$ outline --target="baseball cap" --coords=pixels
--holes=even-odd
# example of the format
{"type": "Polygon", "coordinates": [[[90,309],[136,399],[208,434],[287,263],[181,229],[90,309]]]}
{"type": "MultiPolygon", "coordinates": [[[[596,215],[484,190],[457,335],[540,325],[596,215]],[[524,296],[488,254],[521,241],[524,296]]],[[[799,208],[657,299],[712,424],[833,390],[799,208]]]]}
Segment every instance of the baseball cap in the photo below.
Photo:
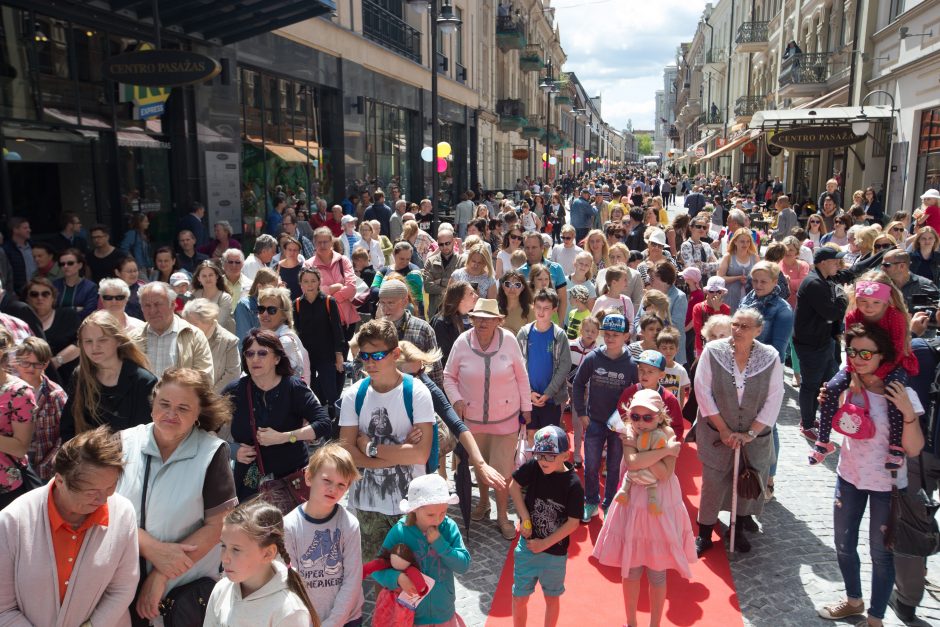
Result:
{"type": "Polygon", "coordinates": [[[833,259],[841,259],[846,255],[846,251],[837,250],[828,246],[823,246],[814,251],[814,264],[833,259]]]}
{"type": "Polygon", "coordinates": [[[637,408],[641,407],[654,410],[658,412],[664,410],[665,404],[657,390],[643,389],[636,392],[632,398],[630,403],[629,410],[631,411],[637,408]]]}
{"type": "Polygon", "coordinates": [[[586,287],[582,285],[576,285],[571,287],[568,293],[572,300],[576,300],[580,302],[584,303],[588,302],[590,298],[590,294],[586,287]]]}
{"type": "Polygon", "coordinates": [[[601,326],[601,331],[614,331],[623,333],[627,332],[626,320],[623,315],[617,314],[612,314],[605,316],[601,326]]]}
{"type": "Polygon", "coordinates": [[[351,215],[345,215],[341,220],[341,225],[344,226],[349,223],[358,221],[356,217],[351,215]]]}
{"type": "Polygon", "coordinates": [[[666,367],[666,358],[658,351],[650,349],[641,352],[639,356],[635,360],[636,363],[643,363],[664,371],[666,367]]]}
{"type": "Polygon", "coordinates": [[[191,284],[191,279],[186,273],[182,272],[176,272],[171,275],[170,280],[170,286],[175,287],[184,284],[191,284]]]}
{"type": "Polygon", "coordinates": [[[530,448],[526,448],[526,452],[556,454],[563,453],[569,451],[569,441],[566,432],[557,426],[549,425],[538,430],[534,436],[534,445],[530,448]]]}

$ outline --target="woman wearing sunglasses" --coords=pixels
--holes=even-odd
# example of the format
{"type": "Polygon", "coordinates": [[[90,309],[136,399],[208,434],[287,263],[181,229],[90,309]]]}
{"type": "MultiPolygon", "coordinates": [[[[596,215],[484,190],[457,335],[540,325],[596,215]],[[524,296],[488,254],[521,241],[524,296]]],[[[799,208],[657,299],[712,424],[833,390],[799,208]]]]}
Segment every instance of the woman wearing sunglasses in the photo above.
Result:
{"type": "Polygon", "coordinates": [[[128,332],[145,326],[144,320],[128,315],[125,310],[127,304],[130,297],[130,290],[126,283],[120,279],[114,278],[105,278],[100,281],[97,287],[98,299],[98,308],[111,314],[119,324],[122,329],[128,332]]]}
{"type": "Polygon", "coordinates": [[[500,312],[504,316],[501,326],[516,335],[521,328],[535,319],[533,304],[533,293],[524,276],[518,271],[514,270],[505,274],[502,278],[497,296],[497,301],[500,312]]]}
{"type": "Polygon", "coordinates": [[[285,288],[265,288],[259,292],[257,310],[260,328],[264,330],[272,331],[280,339],[291,366],[293,375],[308,383],[312,382],[311,376],[309,356],[301,341],[294,330],[293,321],[293,309],[289,291],[285,288]]]}
{"type": "Polygon", "coordinates": [[[496,258],[496,278],[498,279],[514,267],[511,260],[512,254],[517,250],[522,249],[523,232],[520,226],[512,226],[503,237],[499,253],[496,258]]]}
{"type": "Polygon", "coordinates": [[[817,214],[815,214],[808,217],[806,230],[807,238],[813,242],[814,249],[819,246],[822,238],[827,232],[826,226],[822,216],[817,214]]]}
{"type": "Polygon", "coordinates": [[[242,368],[246,375],[226,387],[222,395],[230,397],[235,408],[232,416],[231,433],[236,446],[235,482],[240,503],[256,494],[264,478],[281,478],[307,467],[307,450],[305,444],[331,434],[331,424],[326,408],[321,405],[309,387],[293,373],[293,367],[278,336],[270,330],[252,329],[244,339],[242,354],[242,368]]]}
{"type": "Polygon", "coordinates": [[[41,324],[44,335],[52,350],[52,361],[58,372],[60,382],[67,383],[77,363],[79,350],[76,344],[76,336],[80,322],[78,315],[74,309],[68,307],[58,310],[53,306],[58,295],[51,281],[45,278],[34,278],[26,284],[24,291],[26,303],[33,311],[41,324]]]}
{"type": "Polygon", "coordinates": [[[62,442],[66,442],[78,433],[107,424],[115,431],[151,422],[150,398],[157,379],[149,370],[150,364],[145,354],[129,338],[125,329],[110,312],[101,310],[93,313],[79,326],[78,339],[80,350],[79,365],[72,379],[60,427],[62,442]]]}
{"type": "Polygon", "coordinates": [[[89,315],[98,307],[98,288],[95,283],[83,277],[85,265],[85,256],[76,248],[67,248],[59,254],[58,263],[62,273],[62,277],[54,280],[53,284],[57,291],[56,308],[69,307],[74,309],[78,314],[80,321],[85,319],[89,315]]]}

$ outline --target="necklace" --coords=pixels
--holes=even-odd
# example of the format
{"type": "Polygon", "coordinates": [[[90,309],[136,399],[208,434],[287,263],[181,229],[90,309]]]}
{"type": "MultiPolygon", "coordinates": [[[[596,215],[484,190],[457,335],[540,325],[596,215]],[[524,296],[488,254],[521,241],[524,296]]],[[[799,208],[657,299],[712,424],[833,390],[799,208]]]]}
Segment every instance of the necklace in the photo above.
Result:
{"type": "Polygon", "coordinates": [[[744,388],[747,380],[749,377],[749,368],[753,351],[753,342],[749,348],[748,357],[742,373],[742,377],[739,383],[737,376],[737,362],[735,344],[733,338],[732,338],[729,343],[732,349],[732,356],[733,366],[731,373],[734,385],[739,390],[744,388]]]}

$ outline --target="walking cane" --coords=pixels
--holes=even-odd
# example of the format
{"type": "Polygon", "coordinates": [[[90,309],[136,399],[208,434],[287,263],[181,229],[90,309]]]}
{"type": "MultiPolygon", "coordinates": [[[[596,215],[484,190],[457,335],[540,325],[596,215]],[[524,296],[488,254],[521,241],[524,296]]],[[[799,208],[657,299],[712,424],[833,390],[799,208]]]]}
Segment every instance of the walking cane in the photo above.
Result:
{"type": "Polygon", "coordinates": [[[738,479],[741,451],[740,447],[734,450],[734,465],[732,491],[732,499],[730,519],[730,550],[732,554],[735,550],[736,521],[737,515],[738,479]]]}

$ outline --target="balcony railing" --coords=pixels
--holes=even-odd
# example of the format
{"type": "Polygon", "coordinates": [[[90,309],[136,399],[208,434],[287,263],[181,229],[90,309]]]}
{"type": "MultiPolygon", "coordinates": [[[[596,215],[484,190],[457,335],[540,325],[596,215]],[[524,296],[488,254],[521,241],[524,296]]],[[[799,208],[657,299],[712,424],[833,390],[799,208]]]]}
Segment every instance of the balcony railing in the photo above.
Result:
{"type": "Polygon", "coordinates": [[[757,96],[744,96],[737,99],[735,103],[734,112],[736,117],[750,117],[756,112],[765,109],[765,101],[766,97],[762,94],[757,96]]]}
{"type": "Polygon", "coordinates": [[[720,111],[711,113],[707,112],[700,114],[698,122],[700,126],[713,125],[722,125],[724,122],[724,117],[720,111]]]}
{"type": "Polygon", "coordinates": [[[372,0],[362,0],[363,33],[365,37],[414,61],[421,63],[421,33],[410,26],[399,17],[380,4],[372,0]]]}
{"type": "Polygon", "coordinates": [[[527,72],[541,70],[544,64],[541,47],[533,45],[527,45],[524,51],[521,52],[519,57],[520,69],[527,72]]]}
{"type": "Polygon", "coordinates": [[[723,63],[725,59],[724,50],[720,49],[713,49],[706,52],[704,56],[706,64],[717,63],[723,63]]]}
{"type": "Polygon", "coordinates": [[[523,101],[518,99],[503,99],[497,101],[496,112],[500,115],[499,128],[502,130],[516,130],[527,124],[525,113],[525,107],[523,101]]]}
{"type": "Polygon", "coordinates": [[[745,44],[766,43],[768,40],[768,26],[769,22],[765,21],[763,22],[745,22],[740,25],[737,32],[735,40],[736,44],[745,44]]]}
{"type": "Polygon", "coordinates": [[[497,42],[498,46],[501,50],[506,51],[514,49],[521,50],[526,46],[527,40],[525,33],[525,27],[521,20],[510,15],[505,16],[497,16],[496,29],[497,42]]]}
{"type": "Polygon", "coordinates": [[[829,53],[801,53],[782,60],[779,78],[779,86],[806,84],[815,84],[824,83],[828,80],[830,73],[830,61],[833,55],[829,53]]]}

